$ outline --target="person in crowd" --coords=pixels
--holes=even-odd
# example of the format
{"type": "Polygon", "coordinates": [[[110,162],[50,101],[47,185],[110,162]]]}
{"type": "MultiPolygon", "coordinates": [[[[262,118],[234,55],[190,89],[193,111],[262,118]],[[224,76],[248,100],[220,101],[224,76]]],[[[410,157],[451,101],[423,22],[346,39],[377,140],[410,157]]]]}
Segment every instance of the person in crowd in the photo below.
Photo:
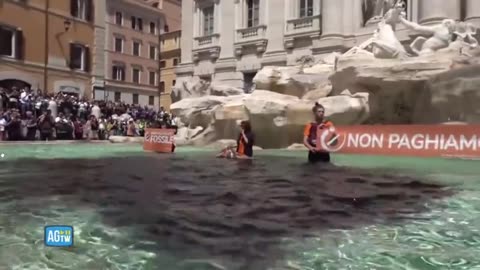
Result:
{"type": "Polygon", "coordinates": [[[145,133],[145,131],[146,123],[142,120],[138,119],[140,120],[136,120],[138,121],[138,132],[139,136],[143,137],[145,133]]]}
{"type": "Polygon", "coordinates": [[[69,140],[73,139],[73,127],[70,120],[66,118],[64,114],[61,111],[58,116],[55,120],[55,125],[56,135],[58,140],[69,140]]]}
{"type": "MultiPolygon", "coordinates": [[[[306,125],[304,129],[304,145],[309,149],[308,156],[308,161],[311,163],[316,163],[320,162],[329,163],[330,161],[330,153],[325,150],[318,150],[317,147],[317,130],[327,130],[334,131],[334,127],[332,122],[325,120],[325,107],[318,103],[316,103],[312,109],[314,116],[314,121],[306,125]]],[[[336,133],[332,132],[332,136],[329,138],[331,139],[336,137],[336,133]]],[[[335,140],[329,143],[335,144],[337,142],[335,140]]]]}
{"type": "Polygon", "coordinates": [[[29,90],[25,88],[23,89],[22,90],[20,96],[20,102],[21,116],[24,117],[26,116],[26,112],[30,110],[30,101],[31,103],[30,99],[31,97],[30,90],[29,90]]]}
{"type": "Polygon", "coordinates": [[[251,125],[249,121],[241,121],[240,126],[241,131],[238,137],[236,147],[228,147],[222,150],[220,154],[217,157],[233,159],[253,159],[253,149],[255,137],[254,133],[253,133],[251,125]]]}
{"type": "Polygon", "coordinates": [[[100,118],[98,122],[99,124],[98,132],[98,136],[99,140],[105,140],[106,136],[106,122],[105,118],[101,117],[100,118]]]}
{"type": "Polygon", "coordinates": [[[96,140],[98,139],[98,135],[99,123],[95,116],[94,115],[90,115],[90,117],[88,121],[87,122],[87,128],[89,136],[87,137],[91,140],[96,140]]]}
{"type": "Polygon", "coordinates": [[[128,122],[127,129],[127,133],[126,135],[130,137],[134,137],[136,134],[136,129],[135,124],[133,120],[134,119],[129,119],[128,122]]]}
{"type": "Polygon", "coordinates": [[[7,125],[7,121],[3,111],[0,111],[0,141],[2,141],[6,138],[5,133],[6,130],[5,126],[7,125]]]}
{"type": "Polygon", "coordinates": [[[25,124],[27,129],[27,132],[26,139],[30,141],[34,141],[36,138],[37,126],[37,122],[33,115],[34,114],[30,111],[27,111],[26,114],[26,120],[25,124]]]}
{"type": "Polygon", "coordinates": [[[55,123],[50,110],[45,110],[42,115],[38,118],[37,125],[40,132],[40,136],[41,140],[51,140],[52,136],[53,130],[55,123]]]}
{"type": "MultiPolygon", "coordinates": [[[[87,127],[86,122],[91,126],[90,115],[96,115],[98,119],[112,119],[112,122],[109,121],[105,123],[105,135],[121,135],[125,136],[129,132],[128,128],[128,124],[131,118],[136,125],[135,135],[143,135],[145,128],[155,126],[155,122],[163,121],[168,128],[176,128],[176,118],[170,116],[162,106],[158,111],[146,106],[127,104],[123,102],[101,101],[91,102],[83,97],[80,98],[74,94],[64,93],[60,92],[54,95],[46,94],[50,91],[43,91],[39,89],[32,91],[28,88],[17,87],[5,88],[0,88],[0,111],[3,111],[1,121],[6,123],[2,125],[4,130],[3,135],[4,139],[8,138],[8,133],[6,127],[15,112],[20,113],[14,119],[21,119],[21,139],[26,139],[31,140],[36,138],[32,135],[38,131],[44,135],[43,139],[52,139],[56,137],[55,131],[61,133],[59,137],[62,138],[64,123],[68,122],[73,133],[65,136],[79,138],[85,137],[84,133],[81,137],[79,130],[82,125],[87,127]],[[61,112],[63,114],[61,123],[58,120],[61,112]],[[46,112],[50,109],[50,113],[46,112]],[[70,115],[74,116],[72,119],[70,115]]],[[[92,129],[89,127],[88,137],[90,137],[92,129]]]]}
{"type": "Polygon", "coordinates": [[[12,87],[12,91],[8,94],[9,105],[7,106],[11,109],[15,109],[18,108],[18,103],[20,96],[20,94],[17,87],[12,87]]]}
{"type": "Polygon", "coordinates": [[[19,113],[18,112],[13,112],[9,121],[5,126],[8,134],[8,140],[13,141],[18,141],[22,139],[22,125],[19,113]]]}
{"type": "Polygon", "coordinates": [[[3,112],[6,107],[4,104],[5,102],[5,91],[4,89],[0,87],[0,112],[3,112]]]}
{"type": "Polygon", "coordinates": [[[84,126],[81,120],[74,115],[73,115],[71,119],[73,123],[74,131],[74,136],[75,140],[82,140],[84,136],[84,126]]]}
{"type": "Polygon", "coordinates": [[[54,97],[51,97],[49,101],[48,102],[48,106],[47,110],[49,110],[51,115],[54,119],[56,118],[58,114],[58,110],[57,103],[54,97]]]}
{"type": "Polygon", "coordinates": [[[95,117],[97,120],[100,119],[101,114],[101,110],[100,107],[99,107],[97,102],[96,101],[93,105],[92,109],[91,110],[91,115],[95,116],[95,117]]]}

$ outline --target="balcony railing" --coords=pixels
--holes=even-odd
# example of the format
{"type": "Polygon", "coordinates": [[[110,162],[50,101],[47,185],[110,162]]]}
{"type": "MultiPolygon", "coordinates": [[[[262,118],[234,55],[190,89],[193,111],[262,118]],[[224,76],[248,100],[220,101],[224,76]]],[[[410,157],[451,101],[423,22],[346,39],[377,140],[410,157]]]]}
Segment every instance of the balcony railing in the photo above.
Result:
{"type": "Polygon", "coordinates": [[[208,47],[217,46],[219,45],[219,34],[213,34],[209,35],[198,37],[195,38],[195,49],[208,48],[208,47]]]}
{"type": "Polygon", "coordinates": [[[316,16],[311,16],[299,18],[291,19],[287,21],[287,25],[286,34],[289,35],[293,35],[305,33],[308,33],[321,30],[321,16],[319,15],[314,15],[316,16]]]}
{"type": "Polygon", "coordinates": [[[266,36],[266,26],[264,25],[260,25],[252,27],[240,29],[237,30],[237,42],[241,42],[252,41],[260,39],[264,39],[266,36]]]}

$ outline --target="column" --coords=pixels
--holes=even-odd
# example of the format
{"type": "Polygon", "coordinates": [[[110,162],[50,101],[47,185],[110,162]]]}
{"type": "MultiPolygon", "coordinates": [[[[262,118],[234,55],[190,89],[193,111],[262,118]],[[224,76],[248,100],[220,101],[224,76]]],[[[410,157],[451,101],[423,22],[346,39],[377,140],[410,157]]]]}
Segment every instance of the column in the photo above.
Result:
{"type": "Polygon", "coordinates": [[[419,5],[419,22],[422,24],[432,24],[441,22],[444,19],[452,19],[456,20],[460,19],[460,13],[461,1],[455,0],[422,0],[418,1],[419,5]]]}
{"type": "Polygon", "coordinates": [[[356,27],[362,23],[357,23],[358,18],[357,13],[358,15],[358,10],[355,9],[355,3],[359,1],[351,0],[344,0],[343,5],[344,3],[344,7],[351,7],[349,8],[344,8],[342,11],[343,22],[342,27],[342,34],[345,36],[351,36],[355,33],[356,27]]]}
{"type": "Polygon", "coordinates": [[[350,8],[344,9],[343,0],[322,0],[322,13],[321,11],[322,18],[322,38],[326,38],[330,36],[338,36],[343,34],[344,16],[343,12],[346,10],[351,10],[350,8]]]}
{"type": "Polygon", "coordinates": [[[466,3],[466,16],[465,21],[468,22],[473,23],[475,26],[480,28],[480,0],[467,0],[466,3]]]}
{"type": "Polygon", "coordinates": [[[194,0],[182,0],[182,25],[181,46],[181,63],[183,64],[192,62],[193,37],[193,31],[194,23],[193,18],[194,0]]]}
{"type": "MultiPolygon", "coordinates": [[[[267,52],[275,52],[284,51],[284,37],[286,21],[287,20],[285,8],[286,6],[285,0],[266,0],[267,2],[266,18],[267,30],[268,45],[267,52]]],[[[290,0],[290,1],[286,0],[289,2],[294,2],[290,0]]]]}
{"type": "Polygon", "coordinates": [[[220,1],[216,4],[215,8],[218,12],[216,10],[215,25],[216,29],[218,29],[216,32],[220,34],[220,44],[221,50],[220,55],[220,59],[225,58],[234,58],[234,46],[236,30],[235,27],[235,18],[237,17],[235,13],[235,5],[234,1],[220,1]]]}

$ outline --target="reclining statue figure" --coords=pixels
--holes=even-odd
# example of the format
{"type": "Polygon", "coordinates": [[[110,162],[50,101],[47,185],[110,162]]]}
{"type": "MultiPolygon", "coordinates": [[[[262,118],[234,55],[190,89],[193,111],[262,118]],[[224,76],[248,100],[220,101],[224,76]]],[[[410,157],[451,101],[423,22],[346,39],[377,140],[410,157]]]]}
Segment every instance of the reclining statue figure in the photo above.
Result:
{"type": "Polygon", "coordinates": [[[432,26],[425,26],[406,20],[404,16],[400,16],[400,22],[408,28],[418,32],[424,35],[430,36],[429,38],[421,37],[416,38],[411,44],[410,46],[412,50],[419,55],[435,52],[441,49],[448,47],[452,41],[453,35],[456,28],[456,22],[451,19],[447,19],[443,20],[441,24],[436,25],[432,26]]]}

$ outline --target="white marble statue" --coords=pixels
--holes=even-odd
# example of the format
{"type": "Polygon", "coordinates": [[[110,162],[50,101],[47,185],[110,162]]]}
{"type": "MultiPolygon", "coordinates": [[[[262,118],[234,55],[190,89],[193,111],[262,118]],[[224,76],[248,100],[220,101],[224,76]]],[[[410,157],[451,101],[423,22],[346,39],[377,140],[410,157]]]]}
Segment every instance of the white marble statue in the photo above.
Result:
{"type": "Polygon", "coordinates": [[[387,12],[395,6],[396,2],[395,0],[364,0],[363,3],[363,14],[365,22],[365,25],[369,25],[376,24],[382,21],[382,20],[387,12]]]}
{"type": "Polygon", "coordinates": [[[373,37],[360,45],[349,50],[346,55],[356,54],[361,53],[374,56],[376,58],[392,59],[393,58],[403,58],[408,55],[405,49],[396,36],[395,33],[396,24],[400,22],[401,17],[405,16],[405,5],[404,1],[397,1],[394,7],[388,10],[378,24],[377,28],[374,32],[373,37]]]}
{"type": "Polygon", "coordinates": [[[474,37],[477,33],[477,28],[472,24],[470,23],[460,22],[456,24],[456,31],[455,29],[454,34],[457,38],[456,37],[456,42],[460,42],[467,45],[468,47],[473,48],[477,48],[479,44],[478,40],[474,37]]]}
{"type": "Polygon", "coordinates": [[[427,36],[431,36],[429,38],[423,37],[418,37],[412,42],[410,46],[412,50],[419,55],[431,53],[439,50],[448,47],[452,41],[453,35],[456,28],[456,24],[454,20],[448,19],[443,20],[441,24],[436,25],[432,26],[425,26],[406,20],[403,15],[400,18],[400,22],[408,28],[427,36]]]}

